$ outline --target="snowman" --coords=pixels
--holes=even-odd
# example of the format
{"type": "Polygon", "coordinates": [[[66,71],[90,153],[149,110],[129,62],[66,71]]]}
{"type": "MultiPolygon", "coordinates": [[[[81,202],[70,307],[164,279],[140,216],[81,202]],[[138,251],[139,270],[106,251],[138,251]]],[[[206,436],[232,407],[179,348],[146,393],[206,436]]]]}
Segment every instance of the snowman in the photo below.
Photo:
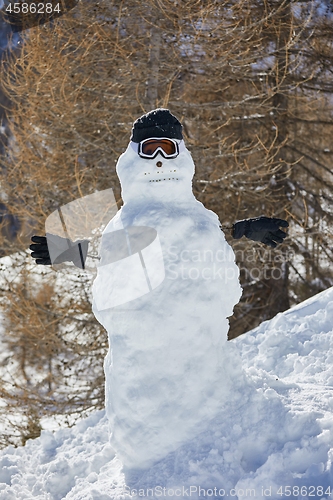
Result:
{"type": "MultiPolygon", "coordinates": [[[[157,109],[143,116],[134,123],[130,143],[119,159],[116,168],[122,190],[123,206],[104,231],[100,248],[101,262],[93,287],[93,311],[97,319],[108,331],[110,349],[105,361],[106,389],[106,410],[110,423],[111,443],[126,468],[146,468],[206,428],[211,420],[227,403],[229,391],[233,390],[233,381],[229,366],[229,350],[227,346],[228,319],[241,296],[239,272],[232,249],[226,241],[217,215],[203,206],[192,194],[192,180],[195,168],[191,155],[184,142],[180,122],[167,109],[157,109]],[[132,301],[131,290],[139,274],[133,268],[122,284],[118,278],[119,274],[125,275],[124,262],[119,260],[119,273],[115,268],[114,263],[108,264],[115,240],[111,233],[119,234],[128,227],[130,241],[133,228],[151,228],[156,231],[163,258],[162,264],[157,251],[143,263],[151,279],[164,274],[164,280],[132,301]],[[129,301],[116,305],[107,298],[123,295],[123,289],[127,290],[129,301]]],[[[137,243],[135,248],[144,250],[150,248],[144,231],[141,235],[141,245],[137,243]]]]}
{"type": "MultiPolygon", "coordinates": [[[[93,287],[93,311],[97,319],[107,330],[109,338],[109,349],[104,365],[106,380],[106,412],[109,420],[111,443],[126,470],[146,469],[209,427],[209,423],[218,413],[227,409],[228,398],[242,378],[241,368],[233,367],[231,347],[227,340],[229,319],[242,294],[234,252],[226,240],[217,215],[203,206],[192,194],[192,180],[195,168],[192,157],[184,142],[181,123],[168,110],[159,108],[144,115],[134,122],[129,145],[117,162],[116,169],[121,184],[123,205],[104,230],[100,247],[100,261],[93,287]]],[[[284,220],[261,217],[237,222],[233,225],[233,238],[244,236],[274,247],[287,235],[278,228],[289,224],[284,220]]],[[[35,236],[32,255],[38,264],[51,264],[44,237],[35,236]]],[[[78,242],[80,253],[82,261],[82,242],[78,242]]],[[[72,260],[67,250],[64,260],[72,260]]],[[[75,242],[71,247],[75,254],[75,242]]]]}

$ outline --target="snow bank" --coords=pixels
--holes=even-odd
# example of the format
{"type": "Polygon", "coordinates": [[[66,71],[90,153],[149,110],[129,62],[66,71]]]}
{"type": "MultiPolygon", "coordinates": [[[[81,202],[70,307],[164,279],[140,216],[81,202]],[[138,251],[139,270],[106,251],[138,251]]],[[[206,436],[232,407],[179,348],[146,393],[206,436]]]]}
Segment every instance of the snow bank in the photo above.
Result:
{"type": "Polygon", "coordinates": [[[63,429],[53,434],[45,431],[40,438],[28,442],[25,447],[15,449],[10,447],[0,452],[1,471],[0,500],[97,500],[143,498],[234,498],[279,499],[287,497],[305,499],[333,498],[333,420],[332,416],[333,400],[332,373],[333,345],[333,287],[261,325],[256,329],[228,343],[230,357],[238,364],[240,355],[250,382],[244,387],[241,400],[231,400],[211,423],[209,429],[183,445],[146,471],[132,470],[126,484],[120,462],[109,445],[107,423],[104,412],[98,412],[71,429],[63,429]]]}

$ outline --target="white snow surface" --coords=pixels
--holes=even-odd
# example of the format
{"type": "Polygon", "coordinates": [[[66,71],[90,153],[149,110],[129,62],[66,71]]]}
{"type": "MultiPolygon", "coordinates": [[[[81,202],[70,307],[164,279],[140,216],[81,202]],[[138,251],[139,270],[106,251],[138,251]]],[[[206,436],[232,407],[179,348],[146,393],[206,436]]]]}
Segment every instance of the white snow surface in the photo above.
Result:
{"type": "Polygon", "coordinates": [[[101,260],[93,287],[93,310],[97,320],[108,330],[110,350],[105,360],[106,390],[106,412],[110,422],[111,443],[126,470],[126,478],[132,469],[146,469],[209,427],[211,421],[231,403],[235,404],[242,399],[242,388],[248,383],[239,363],[234,363],[231,346],[227,345],[228,319],[240,298],[239,269],[235,262],[234,252],[225,239],[217,215],[198,202],[192,193],[193,161],[189,151],[184,147],[177,158],[165,160],[159,153],[155,160],[140,158],[130,145],[117,163],[117,171],[122,187],[123,206],[104,231],[100,250],[101,260]],[[112,238],[125,228],[151,227],[156,233],[155,251],[150,251],[148,258],[145,238],[133,240],[131,257],[110,262],[114,245],[119,252],[119,241],[115,244],[112,238]],[[140,278],[144,272],[137,252],[132,251],[134,243],[137,249],[145,246],[141,253],[151,279],[165,272],[165,279],[158,285],[135,299],[106,309],[107,298],[130,294],[133,289],[140,290],[140,278]],[[158,260],[157,237],[161,250],[162,260],[158,260]],[[128,261],[136,256],[137,264],[133,267],[128,261]],[[131,270],[127,275],[125,265],[131,270]]]}
{"type": "Polygon", "coordinates": [[[331,462],[333,454],[333,380],[332,376],[333,344],[333,287],[265,322],[255,329],[228,343],[228,353],[235,365],[242,363],[247,380],[243,387],[237,387],[236,393],[241,395],[241,399],[232,397],[210,424],[208,429],[188,441],[146,470],[134,471],[125,479],[121,462],[110,445],[108,437],[108,422],[104,411],[97,412],[70,429],[62,429],[54,433],[43,431],[41,437],[27,442],[26,446],[17,448],[10,447],[0,451],[0,500],[96,500],[142,498],[234,498],[279,499],[287,497],[303,499],[333,498],[333,467],[331,462]]]}

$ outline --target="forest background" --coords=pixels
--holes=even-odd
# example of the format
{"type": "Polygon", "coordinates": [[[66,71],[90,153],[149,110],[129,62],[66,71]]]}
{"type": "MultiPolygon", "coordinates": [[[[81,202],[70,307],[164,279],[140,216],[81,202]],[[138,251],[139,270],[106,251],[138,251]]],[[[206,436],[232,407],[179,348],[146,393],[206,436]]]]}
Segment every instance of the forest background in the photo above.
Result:
{"type": "Polygon", "coordinates": [[[168,107],[183,123],[185,140],[197,166],[192,190],[199,201],[218,214],[223,227],[228,228],[237,220],[262,215],[287,219],[290,225],[288,239],[274,250],[245,239],[234,241],[226,228],[226,237],[234,249],[241,272],[243,295],[230,321],[230,340],[333,284],[332,252],[333,184],[332,168],[333,56],[333,5],[331,1],[256,0],[252,1],[196,0],[95,1],[81,0],[62,17],[21,32],[19,44],[4,54],[1,61],[2,111],[1,192],[2,224],[0,247],[2,256],[0,289],[3,319],[0,393],[3,399],[0,407],[1,445],[20,444],[39,435],[42,428],[58,423],[71,425],[81,416],[104,406],[103,360],[107,350],[107,335],[92,315],[90,289],[93,275],[76,270],[57,271],[33,265],[28,248],[31,234],[45,234],[44,221],[58,207],[99,190],[113,188],[119,209],[121,205],[120,188],[115,171],[116,160],[127,146],[133,121],[142,114],[157,107],[168,107]],[[13,233],[10,222],[19,221],[20,228],[13,233]]]}

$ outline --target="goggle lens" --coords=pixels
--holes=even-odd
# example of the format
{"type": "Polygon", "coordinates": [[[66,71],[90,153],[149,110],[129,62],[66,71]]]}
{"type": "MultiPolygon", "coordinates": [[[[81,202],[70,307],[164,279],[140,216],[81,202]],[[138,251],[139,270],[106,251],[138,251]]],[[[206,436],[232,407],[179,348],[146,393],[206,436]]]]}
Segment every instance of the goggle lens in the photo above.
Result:
{"type": "Polygon", "coordinates": [[[178,145],[175,141],[168,139],[160,139],[149,139],[142,141],[139,145],[139,155],[143,157],[149,158],[153,158],[160,152],[166,158],[173,158],[178,156],[179,152],[178,145]]]}

